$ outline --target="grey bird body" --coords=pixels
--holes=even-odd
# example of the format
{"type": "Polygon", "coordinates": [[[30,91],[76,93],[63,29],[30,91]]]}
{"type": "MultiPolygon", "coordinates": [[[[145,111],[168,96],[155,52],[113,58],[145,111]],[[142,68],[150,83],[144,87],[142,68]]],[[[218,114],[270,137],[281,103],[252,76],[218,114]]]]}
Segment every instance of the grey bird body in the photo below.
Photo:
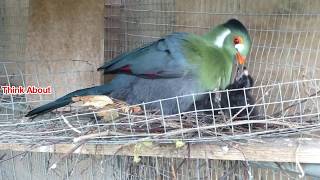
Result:
{"type": "MultiPolygon", "coordinates": [[[[199,87],[197,79],[191,76],[186,76],[178,78],[166,79],[147,79],[129,75],[119,75],[113,80],[117,81],[117,78],[126,79],[128,83],[127,86],[120,86],[111,93],[110,96],[117,99],[121,99],[125,101],[130,104],[135,104],[146,103],[146,109],[160,109],[160,104],[159,99],[167,99],[162,101],[161,102],[162,108],[164,114],[174,114],[180,112],[184,112],[188,111],[190,106],[193,102],[193,97],[191,96],[179,97],[177,103],[177,96],[182,96],[187,94],[198,93],[202,91],[199,87]],[[146,102],[155,101],[157,102],[149,103],[146,102]],[[130,85],[134,83],[134,86],[130,85]],[[179,110],[178,107],[178,102],[179,104],[179,110]]],[[[200,97],[199,96],[195,96],[196,100],[200,97]]]]}

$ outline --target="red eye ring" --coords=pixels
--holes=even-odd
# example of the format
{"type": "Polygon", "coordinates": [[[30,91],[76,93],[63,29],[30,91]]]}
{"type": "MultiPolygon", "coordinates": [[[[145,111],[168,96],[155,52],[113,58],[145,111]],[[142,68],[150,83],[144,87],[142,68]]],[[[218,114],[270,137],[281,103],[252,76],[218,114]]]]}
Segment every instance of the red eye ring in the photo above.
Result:
{"type": "Polygon", "coordinates": [[[235,43],[233,44],[238,44],[242,43],[242,38],[240,36],[236,36],[233,41],[235,43]]]}

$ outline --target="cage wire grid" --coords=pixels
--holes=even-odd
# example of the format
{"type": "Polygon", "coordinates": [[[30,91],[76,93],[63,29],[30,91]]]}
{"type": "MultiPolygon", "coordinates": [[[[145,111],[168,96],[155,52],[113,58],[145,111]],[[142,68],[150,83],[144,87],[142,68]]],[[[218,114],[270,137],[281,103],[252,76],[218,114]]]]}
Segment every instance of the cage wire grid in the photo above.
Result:
{"type": "MultiPolygon", "coordinates": [[[[253,47],[247,62],[248,70],[255,80],[255,87],[242,89],[237,92],[251,91],[256,100],[256,104],[246,104],[240,107],[213,108],[213,110],[225,112],[226,119],[220,114],[214,115],[211,108],[203,111],[196,109],[172,115],[162,115],[161,110],[142,111],[150,104],[161,104],[171,100],[179,102],[186,98],[192,99],[201,94],[193,94],[148,102],[141,104],[142,114],[131,112],[138,105],[116,107],[106,110],[92,109],[76,106],[72,106],[53,112],[32,120],[23,117],[27,110],[56,99],[67,92],[94,85],[96,79],[95,66],[85,61],[77,61],[69,59],[59,59],[47,61],[23,57],[26,32],[23,19],[19,22],[13,19],[25,18],[28,10],[27,0],[16,6],[25,6],[26,11],[18,11],[23,14],[14,18],[10,15],[9,21],[0,20],[0,26],[12,27],[12,29],[0,29],[0,37],[7,40],[0,41],[0,78],[1,85],[27,86],[32,85],[44,87],[51,85],[53,89],[53,95],[6,95],[2,93],[0,99],[0,143],[36,144],[40,146],[57,143],[73,143],[89,137],[88,143],[101,144],[123,144],[148,140],[164,143],[180,140],[187,142],[214,142],[262,137],[296,136],[302,134],[316,137],[319,129],[319,64],[318,60],[320,42],[318,29],[320,10],[320,2],[309,0],[268,1],[250,0],[200,0],[197,4],[185,1],[161,0],[106,0],[105,55],[106,59],[110,59],[121,53],[132,49],[174,31],[184,31],[203,34],[211,27],[233,17],[240,19],[248,28],[253,41],[253,47]],[[251,106],[259,109],[259,116],[252,118],[244,117],[240,119],[229,117],[232,109],[247,111],[251,106]],[[80,69],[69,71],[72,66],[80,69]],[[101,119],[100,113],[107,115],[101,119]],[[57,66],[63,62],[65,66],[57,66]],[[85,82],[78,80],[85,78],[85,82]]],[[[134,157],[88,155],[72,154],[70,158],[64,160],[56,170],[48,171],[50,164],[61,158],[59,154],[44,153],[31,153],[21,159],[13,158],[9,163],[0,163],[1,176],[5,179],[41,179],[45,176],[49,179],[80,179],[111,179],[110,175],[115,179],[216,179],[245,179],[250,175],[255,179],[295,179],[299,178],[297,171],[293,174],[261,167],[254,164],[245,165],[242,161],[222,161],[206,159],[188,159],[153,157],[142,157],[139,164],[134,163],[134,157]],[[17,173],[19,168],[28,170],[17,173]],[[41,163],[31,163],[32,159],[41,163]]],[[[13,157],[21,152],[11,152],[6,153],[13,157]]],[[[16,9],[14,3],[6,11],[16,9]]],[[[8,16],[2,8],[0,16],[8,16]]],[[[220,93],[230,93],[237,90],[220,91],[220,93]]],[[[203,92],[210,96],[212,92],[203,92]]],[[[306,176],[302,179],[311,179],[306,176]]]]}
{"type": "Polygon", "coordinates": [[[122,52],[124,52],[174,31],[185,31],[200,34],[206,32],[209,28],[233,17],[240,19],[247,26],[253,41],[253,45],[247,64],[248,70],[255,80],[255,86],[250,88],[193,94],[152,101],[136,105],[115,107],[106,110],[82,108],[74,106],[31,120],[23,117],[24,113],[32,107],[51,101],[66,92],[93,85],[78,79],[85,78],[94,81],[94,72],[96,67],[86,61],[64,60],[47,61],[41,60],[14,61],[6,58],[1,62],[0,73],[2,85],[28,86],[33,85],[44,87],[51,85],[54,93],[50,95],[11,95],[1,94],[1,137],[0,142],[7,143],[68,143],[89,137],[91,143],[119,143],[124,144],[141,140],[150,140],[160,142],[172,142],[176,140],[182,140],[188,142],[204,142],[252,138],[258,136],[268,137],[285,136],[319,130],[319,96],[318,61],[320,41],[318,40],[320,35],[316,25],[319,20],[319,10],[312,6],[299,6],[305,1],[288,1],[283,2],[271,1],[271,4],[278,3],[277,9],[273,10],[266,9],[258,10],[266,5],[264,1],[253,1],[257,10],[251,10],[249,1],[228,1],[227,6],[223,8],[223,2],[202,1],[191,11],[186,3],[164,0],[155,2],[151,1],[114,1],[106,2],[106,27],[105,54],[106,58],[111,58],[122,52]],[[246,96],[248,91],[252,92],[256,100],[256,104],[247,104],[237,107],[225,107],[211,107],[207,109],[197,109],[195,97],[206,94],[212,99],[214,93],[231,94],[236,91],[246,96]],[[249,112],[253,107],[259,111],[259,115],[255,117],[244,117],[240,119],[231,114],[232,110],[249,112]],[[176,101],[178,113],[171,115],[164,114],[162,107],[169,101],[176,101]],[[194,100],[194,109],[187,112],[181,112],[179,107],[180,101],[190,98],[194,100]],[[54,69],[55,65],[62,62],[68,64],[64,68],[54,69]],[[143,110],[139,113],[133,113],[132,109],[138,106],[143,110]],[[160,107],[156,110],[147,109],[150,105],[160,107]],[[68,67],[83,67],[71,72],[68,67]],[[213,9],[209,7],[214,4],[213,9]],[[188,21],[182,17],[187,17],[188,21]]]}
{"type": "MultiPolygon", "coordinates": [[[[145,109],[139,114],[132,114],[130,111],[124,112],[122,107],[117,109],[100,110],[92,113],[92,110],[81,109],[77,112],[65,113],[56,117],[31,121],[27,120],[23,122],[19,119],[14,123],[5,122],[0,125],[4,138],[2,142],[8,142],[13,141],[21,143],[35,143],[39,142],[50,143],[64,143],[76,141],[80,141],[81,136],[88,137],[84,134],[91,134],[93,139],[92,142],[99,143],[127,143],[131,141],[136,141],[140,139],[145,139],[161,142],[169,142],[182,139],[187,142],[213,141],[239,139],[253,137],[257,135],[268,136],[272,137],[276,134],[290,134],[305,131],[317,130],[319,126],[319,111],[316,107],[318,99],[317,95],[318,89],[312,90],[314,96],[307,92],[295,99],[287,98],[283,98],[282,95],[277,95],[283,100],[279,101],[275,100],[266,102],[266,99],[274,97],[276,92],[281,93],[282,86],[290,86],[295,90],[291,93],[298,93],[307,86],[319,84],[319,80],[305,80],[265,86],[257,86],[252,90],[267,92],[268,96],[264,93],[262,100],[253,105],[248,105],[240,107],[230,107],[205,110],[197,110],[186,112],[170,115],[161,114],[159,115],[154,115],[154,111],[149,111],[145,109]],[[211,112],[220,110],[229,112],[233,108],[237,108],[239,111],[244,110],[251,106],[258,108],[260,112],[264,111],[264,116],[259,116],[254,119],[246,118],[240,121],[233,117],[226,119],[221,115],[215,115],[211,112]],[[108,114],[102,120],[98,117],[100,113],[108,114]],[[280,110],[274,109],[274,106],[281,106],[280,110]],[[263,125],[263,127],[254,128],[255,125],[263,125]],[[243,125],[248,125],[252,128],[244,128],[243,125]],[[203,113],[209,111],[209,114],[203,113]]],[[[145,108],[150,104],[159,104],[160,110],[165,101],[175,101],[179,104],[179,99],[188,98],[194,98],[197,94],[183,96],[160,100],[152,102],[140,104],[140,106],[145,108]]],[[[4,103],[9,110],[12,107],[10,103],[4,103]]],[[[137,105],[132,106],[128,106],[129,109],[137,105]]]]}

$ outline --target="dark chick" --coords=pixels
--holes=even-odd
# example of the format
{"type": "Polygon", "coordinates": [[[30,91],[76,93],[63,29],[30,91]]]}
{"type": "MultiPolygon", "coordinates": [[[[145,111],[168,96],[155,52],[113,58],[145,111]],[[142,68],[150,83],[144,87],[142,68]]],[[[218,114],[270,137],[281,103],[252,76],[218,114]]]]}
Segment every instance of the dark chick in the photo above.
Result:
{"type": "MultiPolygon", "coordinates": [[[[254,84],[253,78],[249,75],[248,70],[244,68],[243,72],[235,78],[234,82],[225,88],[231,91],[227,91],[229,92],[224,91],[220,94],[221,98],[220,103],[217,102],[216,98],[216,93],[211,93],[211,98],[209,94],[204,95],[196,101],[196,110],[205,110],[205,112],[212,113],[212,109],[216,109],[214,111],[215,114],[220,114],[218,109],[222,108],[224,115],[234,117],[237,113],[237,117],[246,117],[248,113],[250,118],[258,115],[257,109],[253,107],[248,106],[248,108],[242,108],[248,105],[255,105],[255,99],[252,94],[252,89],[242,89],[245,88],[251,88],[254,84]],[[227,98],[229,94],[229,99],[227,98]]],[[[194,111],[194,105],[189,109],[194,111]]]]}
{"type": "Polygon", "coordinates": [[[245,67],[243,71],[244,72],[237,77],[236,78],[232,84],[228,85],[226,89],[230,90],[231,91],[221,93],[221,100],[220,102],[221,108],[229,108],[225,110],[224,109],[224,113],[230,116],[230,112],[232,117],[238,114],[237,117],[246,117],[249,112],[249,117],[253,117],[258,115],[257,108],[250,106],[246,108],[244,108],[245,106],[250,105],[254,105],[255,103],[255,99],[252,94],[252,90],[250,89],[242,89],[244,88],[248,88],[253,87],[254,83],[254,82],[253,78],[249,75],[248,71],[245,67]],[[229,101],[228,98],[228,93],[229,95],[229,101]]]}

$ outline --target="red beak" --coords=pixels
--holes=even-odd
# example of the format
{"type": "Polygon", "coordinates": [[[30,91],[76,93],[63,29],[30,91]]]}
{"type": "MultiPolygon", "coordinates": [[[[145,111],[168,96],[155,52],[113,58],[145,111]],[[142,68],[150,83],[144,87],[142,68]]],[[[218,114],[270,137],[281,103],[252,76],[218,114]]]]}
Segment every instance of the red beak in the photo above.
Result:
{"type": "Polygon", "coordinates": [[[245,63],[245,57],[243,56],[238,52],[236,54],[236,58],[239,64],[242,65],[245,63]]]}

